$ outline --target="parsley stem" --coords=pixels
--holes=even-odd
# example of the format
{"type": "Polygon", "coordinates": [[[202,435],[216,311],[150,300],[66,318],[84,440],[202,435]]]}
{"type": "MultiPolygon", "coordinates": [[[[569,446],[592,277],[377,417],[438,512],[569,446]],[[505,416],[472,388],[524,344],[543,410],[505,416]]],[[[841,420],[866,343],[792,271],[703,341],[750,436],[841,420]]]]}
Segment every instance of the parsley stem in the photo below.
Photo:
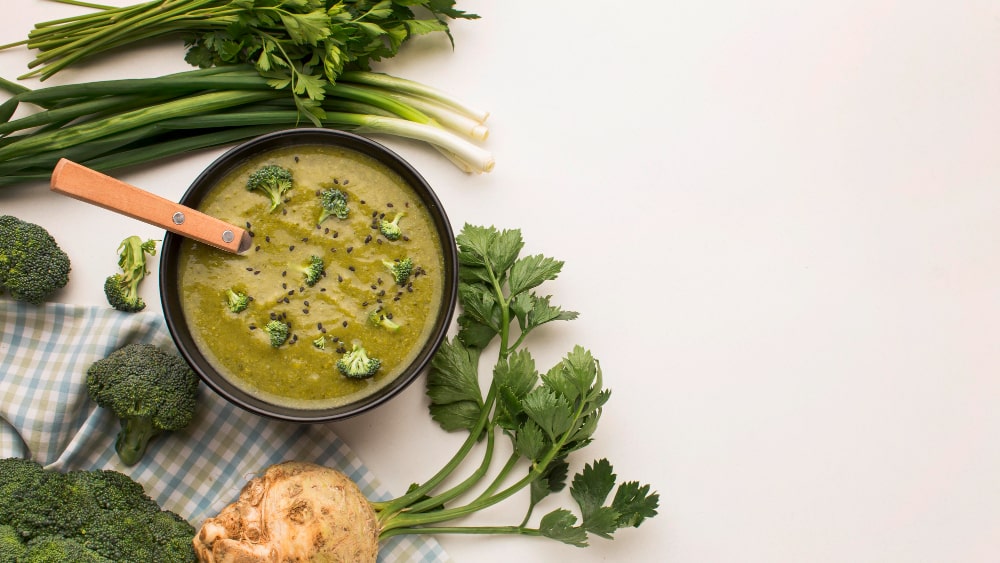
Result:
{"type": "Polygon", "coordinates": [[[460,483],[444,492],[435,495],[408,507],[407,513],[420,513],[444,504],[458,497],[470,489],[476,484],[487,474],[493,456],[495,441],[495,431],[486,431],[487,443],[482,462],[478,468],[460,483]]]}
{"type": "Polygon", "coordinates": [[[386,531],[380,534],[380,541],[396,536],[418,534],[425,535],[448,534],[498,535],[512,535],[541,536],[541,531],[536,528],[529,528],[522,526],[457,526],[443,527],[428,526],[424,527],[401,527],[386,531]]]}
{"type": "Polygon", "coordinates": [[[448,463],[425,483],[412,489],[402,496],[388,502],[372,502],[373,507],[379,514],[379,518],[383,523],[395,517],[410,505],[428,494],[448,478],[451,474],[462,462],[468,454],[478,442],[487,425],[495,398],[495,387],[491,385],[484,402],[480,416],[476,424],[470,431],[469,435],[456,453],[448,463]]]}

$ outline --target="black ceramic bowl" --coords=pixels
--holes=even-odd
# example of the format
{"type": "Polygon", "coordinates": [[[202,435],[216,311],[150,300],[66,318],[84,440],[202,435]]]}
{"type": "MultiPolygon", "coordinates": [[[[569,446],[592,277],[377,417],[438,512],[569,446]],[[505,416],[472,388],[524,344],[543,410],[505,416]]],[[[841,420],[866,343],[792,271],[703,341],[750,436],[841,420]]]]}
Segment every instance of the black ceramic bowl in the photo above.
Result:
{"type": "Polygon", "coordinates": [[[422,199],[432,217],[443,252],[444,293],[430,337],[410,365],[389,384],[370,395],[353,403],[322,409],[302,409],[271,403],[243,390],[214,368],[192,338],[181,304],[181,288],[178,282],[178,262],[182,236],[167,232],[162,245],[159,283],[163,311],[168,329],[179,351],[206,384],[230,402],[249,411],[272,418],[300,422],[323,422],[346,418],[369,410],[384,403],[407,387],[425,368],[445,337],[456,306],[458,278],[458,259],[454,235],[447,216],[437,196],[422,176],[402,158],[379,143],[354,134],[326,129],[300,128],[271,133],[248,141],[228,151],[211,164],[197,177],[181,199],[182,204],[196,208],[204,197],[231,171],[253,156],[276,149],[304,145],[329,145],[353,150],[373,158],[398,174],[422,199]]]}

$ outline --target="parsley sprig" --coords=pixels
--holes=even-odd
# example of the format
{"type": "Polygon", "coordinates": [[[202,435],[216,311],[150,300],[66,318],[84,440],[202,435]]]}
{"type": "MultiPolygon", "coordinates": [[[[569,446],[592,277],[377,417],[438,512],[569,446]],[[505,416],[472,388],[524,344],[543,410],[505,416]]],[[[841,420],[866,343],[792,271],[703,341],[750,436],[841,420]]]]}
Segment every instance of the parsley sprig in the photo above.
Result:
{"type": "Polygon", "coordinates": [[[465,430],[470,434],[457,453],[441,471],[395,500],[375,504],[382,524],[382,539],[407,533],[517,534],[548,537],[575,546],[587,546],[590,535],[611,539],[620,528],[635,527],[657,514],[659,496],[647,485],[632,481],[618,483],[612,465],[604,458],[585,465],[570,481],[569,493],[576,503],[575,511],[565,508],[552,509],[532,525],[534,508],[545,498],[566,488],[571,454],[590,444],[611,390],[605,389],[600,364],[584,347],[576,346],[560,361],[542,374],[524,344],[527,335],[548,322],[577,319],[578,313],[564,310],[536,291],[544,282],[556,279],[564,263],[542,255],[521,256],[524,245],[520,231],[466,225],[456,239],[459,250],[460,306],[458,335],[444,343],[432,361],[427,384],[431,415],[445,431],[465,430]],[[524,518],[519,524],[503,526],[447,526],[441,524],[494,505],[527,488],[530,492],[524,518]],[[498,355],[485,395],[480,387],[479,368],[482,352],[498,339],[498,355]],[[449,488],[441,488],[479,444],[484,458],[463,481],[449,488]],[[489,475],[498,435],[508,436],[512,451],[500,469],[489,475]]]}
{"type": "Polygon", "coordinates": [[[395,56],[406,41],[415,36],[441,31],[451,37],[448,19],[474,19],[479,17],[455,8],[455,0],[153,0],[123,7],[105,7],[75,0],[55,0],[62,3],[95,8],[96,12],[37,24],[25,40],[0,47],[23,45],[40,52],[29,64],[30,71],[19,78],[36,77],[44,79],[73,64],[113,49],[120,49],[151,38],[178,34],[185,38],[187,63],[203,68],[251,63],[273,88],[291,90],[299,110],[317,126],[326,115],[321,105],[327,86],[333,84],[344,70],[369,70],[372,62],[395,56]]]}

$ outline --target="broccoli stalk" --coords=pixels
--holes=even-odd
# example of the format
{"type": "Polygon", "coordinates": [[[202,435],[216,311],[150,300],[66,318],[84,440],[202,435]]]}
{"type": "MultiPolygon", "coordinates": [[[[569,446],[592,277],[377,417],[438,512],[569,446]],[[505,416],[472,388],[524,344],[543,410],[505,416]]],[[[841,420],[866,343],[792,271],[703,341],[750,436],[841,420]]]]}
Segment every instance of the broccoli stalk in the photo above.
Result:
{"type": "Polygon", "coordinates": [[[117,310],[131,313],[138,312],[144,309],[146,304],[139,294],[139,286],[148,273],[146,256],[156,256],[156,240],[143,241],[140,237],[132,235],[123,240],[118,248],[119,257],[118,264],[121,271],[106,278],[104,286],[105,295],[109,304],[117,310]]]}
{"type": "Polygon", "coordinates": [[[121,428],[116,438],[115,449],[122,462],[130,466],[136,464],[144,455],[150,441],[161,433],[183,429],[191,422],[195,413],[198,377],[184,360],[153,345],[136,343],[127,345],[91,365],[87,371],[86,382],[89,396],[98,406],[108,409],[120,420],[121,428]]]}
{"type": "Polygon", "coordinates": [[[49,299],[51,295],[69,283],[70,259],[47,230],[41,226],[23,221],[15,217],[7,215],[0,215],[0,293],[7,292],[13,299],[33,304],[39,304],[49,299]]]}
{"type": "Polygon", "coordinates": [[[325,262],[318,256],[312,255],[309,260],[305,265],[301,265],[297,268],[303,274],[305,283],[311,287],[313,286],[321,279],[325,272],[325,262]]]}
{"type": "Polygon", "coordinates": [[[340,190],[335,188],[330,188],[320,192],[319,196],[320,200],[321,211],[316,225],[322,224],[327,219],[332,216],[342,219],[346,219],[349,214],[349,208],[346,194],[340,190]]]}
{"type": "Polygon", "coordinates": [[[277,165],[271,164],[259,168],[249,176],[246,186],[248,191],[260,191],[269,197],[271,204],[269,211],[274,211],[283,201],[284,194],[292,188],[292,174],[290,170],[277,165]]]}
{"type": "Polygon", "coordinates": [[[396,284],[401,285],[405,285],[412,272],[413,266],[411,259],[407,257],[395,260],[396,261],[383,260],[383,264],[391,273],[396,284]]]}
{"type": "Polygon", "coordinates": [[[381,366],[380,359],[369,357],[364,347],[359,343],[355,342],[351,350],[345,353],[336,363],[338,369],[342,375],[352,379],[366,379],[374,376],[381,366]]]}
{"type": "Polygon", "coordinates": [[[396,241],[402,236],[402,232],[398,224],[401,218],[405,217],[405,212],[398,212],[395,216],[391,222],[384,218],[379,222],[379,229],[382,235],[387,239],[391,241],[396,241]]]}

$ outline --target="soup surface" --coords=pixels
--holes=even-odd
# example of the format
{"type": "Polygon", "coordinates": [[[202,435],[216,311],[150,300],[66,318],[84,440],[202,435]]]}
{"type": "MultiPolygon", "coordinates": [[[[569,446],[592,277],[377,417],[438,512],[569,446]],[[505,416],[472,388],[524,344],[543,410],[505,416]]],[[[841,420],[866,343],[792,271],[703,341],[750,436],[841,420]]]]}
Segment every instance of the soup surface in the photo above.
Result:
{"type": "Polygon", "coordinates": [[[247,161],[227,175],[198,205],[199,210],[248,229],[254,239],[249,252],[237,256],[190,240],[183,241],[178,262],[183,311],[198,348],[232,383],[268,402],[296,408],[319,408],[352,402],[370,394],[394,380],[417,355],[433,329],[443,296],[443,258],[437,232],[421,198],[394,172],[369,156],[348,149],[323,145],[304,145],[277,149],[247,161]],[[292,172],[293,184],[279,207],[271,212],[271,201],[265,193],[245,188],[251,172],[274,163],[292,172]],[[382,364],[373,378],[351,380],[340,373],[336,364],[357,343],[382,364]],[[345,220],[332,215],[317,225],[322,209],[318,193],[334,187],[347,195],[349,214],[345,220]],[[290,327],[290,338],[282,345],[274,348],[264,327],[276,318],[290,327]],[[414,266],[406,283],[398,285],[386,263],[409,257],[414,266]],[[325,275],[310,287],[302,270],[314,255],[325,261],[325,275]],[[235,314],[228,309],[227,289],[247,294],[252,299],[246,310],[235,314]],[[398,223],[403,236],[390,241],[378,230],[381,218],[393,219],[403,213],[398,223]],[[371,321],[372,313],[390,318],[399,328],[392,330],[371,321]]]}

